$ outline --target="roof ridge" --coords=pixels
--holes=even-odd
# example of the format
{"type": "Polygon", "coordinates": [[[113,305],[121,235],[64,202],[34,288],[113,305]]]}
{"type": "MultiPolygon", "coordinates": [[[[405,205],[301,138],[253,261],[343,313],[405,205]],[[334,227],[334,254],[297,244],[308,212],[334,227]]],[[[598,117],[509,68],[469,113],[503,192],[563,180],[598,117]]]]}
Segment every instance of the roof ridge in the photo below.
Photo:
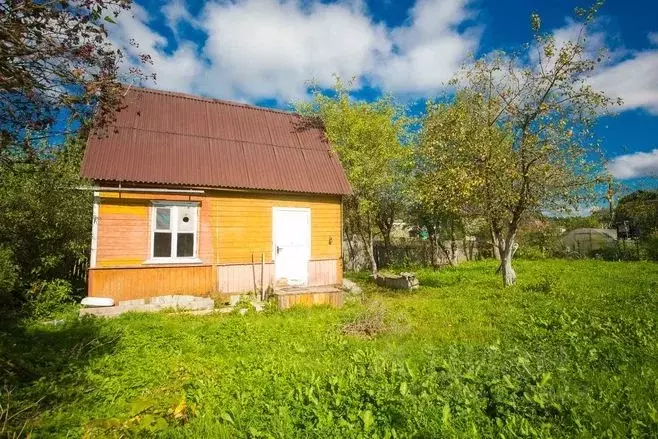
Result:
{"type": "Polygon", "coordinates": [[[155,94],[199,101],[203,102],[233,106],[269,112],[284,114],[288,115],[299,116],[299,114],[293,111],[289,111],[260,106],[217,98],[213,98],[195,95],[187,93],[143,87],[132,85],[126,85],[127,91],[134,90],[140,92],[150,93],[155,94]]]}

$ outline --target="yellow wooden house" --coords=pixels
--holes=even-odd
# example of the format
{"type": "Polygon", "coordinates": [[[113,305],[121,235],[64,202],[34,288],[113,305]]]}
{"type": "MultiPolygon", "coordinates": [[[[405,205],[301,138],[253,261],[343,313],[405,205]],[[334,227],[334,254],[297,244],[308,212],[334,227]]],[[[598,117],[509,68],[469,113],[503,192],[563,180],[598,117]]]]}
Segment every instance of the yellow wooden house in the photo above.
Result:
{"type": "Polygon", "coordinates": [[[94,216],[88,284],[88,296],[111,297],[116,301],[174,294],[208,295],[215,294],[240,294],[264,288],[305,288],[340,285],[342,281],[342,197],[350,193],[350,187],[340,164],[320,130],[304,126],[296,114],[281,111],[163,91],[129,88],[125,95],[125,105],[106,134],[95,134],[89,137],[81,174],[94,183],[94,216]]]}

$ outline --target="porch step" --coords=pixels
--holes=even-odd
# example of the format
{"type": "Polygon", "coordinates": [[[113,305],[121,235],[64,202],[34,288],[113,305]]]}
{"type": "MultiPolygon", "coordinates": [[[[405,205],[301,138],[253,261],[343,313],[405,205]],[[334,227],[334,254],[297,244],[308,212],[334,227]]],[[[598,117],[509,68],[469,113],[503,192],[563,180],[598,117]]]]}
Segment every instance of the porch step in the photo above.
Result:
{"type": "Polygon", "coordinates": [[[296,305],[308,306],[319,305],[329,305],[337,308],[343,306],[343,290],[330,286],[321,286],[317,287],[288,287],[278,288],[273,291],[280,309],[286,309],[296,305]]]}

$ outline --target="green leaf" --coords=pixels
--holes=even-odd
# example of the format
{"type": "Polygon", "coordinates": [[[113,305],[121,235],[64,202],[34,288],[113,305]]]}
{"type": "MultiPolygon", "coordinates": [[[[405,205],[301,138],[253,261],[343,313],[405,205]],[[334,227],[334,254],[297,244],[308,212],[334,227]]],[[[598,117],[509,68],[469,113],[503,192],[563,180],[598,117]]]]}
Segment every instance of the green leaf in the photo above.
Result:
{"type": "Polygon", "coordinates": [[[446,403],[443,407],[442,410],[442,423],[447,426],[450,422],[451,412],[449,404],[446,403]]]}
{"type": "Polygon", "coordinates": [[[107,15],[104,18],[104,20],[110,23],[115,24],[116,24],[116,22],[111,16],[107,15]]]}
{"type": "Polygon", "coordinates": [[[408,392],[408,386],[406,382],[402,382],[399,389],[402,396],[406,396],[408,392]]]}
{"type": "Polygon", "coordinates": [[[372,413],[370,410],[366,410],[362,412],[361,411],[361,416],[360,416],[364,426],[364,428],[366,431],[370,429],[374,423],[374,418],[372,413]]]}
{"type": "Polygon", "coordinates": [[[224,412],[221,414],[221,418],[231,425],[235,425],[234,421],[231,415],[227,412],[224,412]]]}

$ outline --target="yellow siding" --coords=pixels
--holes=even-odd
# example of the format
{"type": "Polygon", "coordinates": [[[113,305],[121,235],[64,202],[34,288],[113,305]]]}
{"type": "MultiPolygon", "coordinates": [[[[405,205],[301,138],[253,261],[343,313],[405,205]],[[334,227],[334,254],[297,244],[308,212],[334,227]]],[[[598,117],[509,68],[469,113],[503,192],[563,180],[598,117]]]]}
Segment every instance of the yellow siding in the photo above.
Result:
{"type": "Polygon", "coordinates": [[[209,191],[201,195],[185,195],[134,193],[102,193],[99,214],[97,253],[97,266],[102,267],[143,265],[150,255],[150,200],[195,201],[200,202],[199,256],[204,263],[216,264],[237,263],[252,263],[252,257],[259,263],[263,253],[267,262],[272,262],[272,213],[274,207],[302,207],[311,209],[311,259],[339,259],[341,255],[341,202],[338,196],[300,195],[216,191],[209,191]]]}
{"type": "Polygon", "coordinates": [[[213,198],[213,210],[212,215],[213,229],[217,230],[215,243],[217,263],[242,263],[251,262],[252,254],[258,261],[264,253],[266,263],[272,261],[272,224],[273,208],[282,207],[311,208],[311,259],[335,259],[340,257],[341,248],[340,229],[340,199],[336,197],[235,193],[224,192],[213,198]]]}

